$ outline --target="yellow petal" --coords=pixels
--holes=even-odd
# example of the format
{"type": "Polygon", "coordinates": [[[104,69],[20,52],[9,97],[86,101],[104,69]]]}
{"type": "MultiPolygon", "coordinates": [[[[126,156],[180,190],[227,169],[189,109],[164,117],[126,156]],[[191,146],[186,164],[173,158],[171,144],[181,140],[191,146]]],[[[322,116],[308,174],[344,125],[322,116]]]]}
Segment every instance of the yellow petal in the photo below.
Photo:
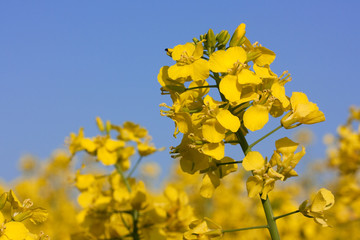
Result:
{"type": "Polygon", "coordinates": [[[93,201],[95,196],[91,193],[86,191],[87,192],[84,192],[80,193],[80,194],[77,199],[77,200],[79,204],[82,208],[86,208],[90,206],[91,205],[93,201]]]}
{"type": "Polygon", "coordinates": [[[105,146],[107,150],[111,152],[115,151],[124,146],[125,146],[125,142],[124,141],[109,139],[107,139],[105,143],[105,146]]]}
{"type": "Polygon", "coordinates": [[[190,74],[192,80],[197,81],[206,80],[209,76],[209,66],[208,62],[204,59],[199,59],[197,60],[191,64],[192,68],[192,72],[190,74]]]}
{"type": "Polygon", "coordinates": [[[32,216],[31,214],[30,221],[35,224],[36,224],[44,222],[48,219],[48,211],[47,213],[46,209],[40,208],[36,208],[31,210],[32,216]]]}
{"type": "Polygon", "coordinates": [[[286,137],[285,137],[276,141],[275,144],[277,151],[284,155],[287,155],[295,152],[299,144],[293,141],[286,137]]]}
{"type": "Polygon", "coordinates": [[[112,165],[116,163],[117,161],[117,153],[115,152],[110,152],[104,147],[100,147],[97,151],[97,156],[98,160],[102,162],[105,165],[112,165]]]}
{"type": "Polygon", "coordinates": [[[168,74],[170,78],[175,80],[180,79],[185,79],[192,75],[193,73],[193,69],[192,65],[186,64],[187,65],[182,65],[176,64],[174,65],[169,67],[168,72],[168,74]]]}
{"type": "Polygon", "coordinates": [[[262,177],[256,176],[250,176],[247,180],[246,185],[248,193],[248,196],[252,198],[259,195],[262,191],[263,186],[263,182],[261,178],[262,177]]]}
{"type": "Polygon", "coordinates": [[[91,139],[87,138],[83,138],[82,140],[81,138],[81,146],[86,150],[91,153],[92,151],[93,153],[96,149],[96,145],[91,139]]]}
{"type": "Polygon", "coordinates": [[[321,188],[316,194],[310,208],[311,212],[320,212],[328,209],[333,206],[334,202],[335,204],[335,199],[333,194],[328,190],[324,188],[321,188]]]}
{"type": "Polygon", "coordinates": [[[90,174],[84,174],[80,175],[80,174],[76,176],[76,187],[80,190],[84,190],[88,188],[95,182],[95,178],[94,175],[90,174]]]}
{"type": "Polygon", "coordinates": [[[220,181],[218,177],[211,173],[206,173],[203,178],[202,183],[200,190],[200,195],[205,198],[211,198],[215,190],[215,188],[219,186],[220,185],[220,181]]]}
{"type": "Polygon", "coordinates": [[[265,160],[261,154],[259,152],[255,151],[252,151],[248,153],[243,160],[242,165],[246,171],[248,171],[260,169],[265,166],[265,160]]]}
{"type": "Polygon", "coordinates": [[[230,47],[227,51],[221,50],[215,52],[210,56],[209,63],[210,69],[214,72],[227,72],[234,67],[235,62],[245,63],[247,57],[246,53],[244,49],[240,47],[230,47]]]}
{"type": "Polygon", "coordinates": [[[271,179],[271,178],[266,180],[264,186],[262,190],[261,198],[264,200],[268,199],[267,198],[268,193],[272,190],[274,189],[275,183],[275,179],[271,179]]]}
{"type": "Polygon", "coordinates": [[[178,191],[172,186],[167,186],[164,192],[164,194],[169,201],[174,202],[176,202],[179,197],[178,191]]]}
{"type": "Polygon", "coordinates": [[[176,126],[180,132],[184,134],[188,133],[188,132],[191,128],[191,118],[189,113],[187,112],[181,112],[177,113],[171,118],[175,121],[176,125],[176,126]]]}
{"type": "Polygon", "coordinates": [[[260,66],[269,65],[273,62],[276,56],[276,54],[272,51],[264,47],[256,47],[256,50],[260,50],[261,54],[259,57],[254,60],[254,64],[255,63],[260,66]]]}
{"type": "Polygon", "coordinates": [[[195,60],[200,59],[203,55],[203,41],[201,41],[197,43],[195,47],[195,49],[193,53],[193,57],[195,60]]]}
{"type": "Polygon", "coordinates": [[[204,138],[211,143],[217,143],[221,141],[225,138],[225,134],[226,130],[215,118],[211,118],[211,119],[206,120],[202,127],[202,133],[204,138]]]}
{"type": "Polygon", "coordinates": [[[235,101],[240,100],[241,92],[241,85],[238,83],[237,76],[229,74],[230,75],[226,75],[220,82],[219,87],[220,91],[225,97],[225,98],[231,102],[235,101]]]}
{"type": "Polygon", "coordinates": [[[269,119],[269,115],[267,107],[266,107],[262,105],[255,105],[246,110],[243,117],[244,124],[246,128],[252,131],[255,131],[263,128],[266,123],[267,123],[269,119]]]}
{"type": "Polygon", "coordinates": [[[2,234],[0,238],[2,240],[22,240],[26,239],[27,235],[28,235],[29,231],[22,222],[7,222],[3,228],[2,234]]]}
{"type": "Polygon", "coordinates": [[[301,92],[293,92],[291,97],[290,99],[292,107],[294,110],[295,112],[297,107],[300,104],[307,104],[309,101],[306,95],[307,94],[305,94],[301,92]]]}
{"type": "Polygon", "coordinates": [[[195,50],[195,45],[192,43],[187,43],[183,45],[178,45],[173,48],[172,56],[173,60],[178,61],[181,59],[181,55],[186,55],[190,57],[191,56],[192,56],[195,50]]]}
{"type": "Polygon", "coordinates": [[[275,97],[282,103],[283,108],[287,108],[290,104],[290,102],[286,96],[285,91],[285,87],[279,84],[279,82],[274,82],[274,83],[271,88],[272,94],[275,97]]]}
{"type": "Polygon", "coordinates": [[[259,76],[261,78],[277,78],[277,75],[271,71],[269,67],[268,66],[266,67],[261,67],[256,64],[255,65],[254,63],[253,68],[257,76],[259,76]]]}
{"type": "Polygon", "coordinates": [[[225,147],[223,142],[218,142],[220,143],[212,143],[204,144],[202,148],[203,153],[214,158],[218,160],[222,159],[224,157],[225,147]]]}
{"type": "Polygon", "coordinates": [[[239,128],[240,126],[240,122],[239,118],[233,115],[229,110],[223,109],[219,109],[219,111],[217,115],[216,114],[216,118],[223,127],[232,131],[232,132],[236,132],[239,128]]]}
{"type": "Polygon", "coordinates": [[[237,76],[239,85],[240,84],[258,84],[262,83],[262,80],[256,75],[251,71],[247,69],[242,69],[237,76]]]}

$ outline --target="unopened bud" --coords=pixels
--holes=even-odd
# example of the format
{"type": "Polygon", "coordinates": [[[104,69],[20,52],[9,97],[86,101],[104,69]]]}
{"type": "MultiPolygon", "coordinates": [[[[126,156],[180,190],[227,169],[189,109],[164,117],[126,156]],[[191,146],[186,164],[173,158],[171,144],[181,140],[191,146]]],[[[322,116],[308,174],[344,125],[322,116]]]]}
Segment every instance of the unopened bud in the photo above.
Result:
{"type": "Polygon", "coordinates": [[[214,33],[212,29],[209,29],[208,33],[206,35],[206,44],[208,48],[212,48],[215,47],[216,41],[216,39],[214,33]]]}
{"type": "Polygon", "coordinates": [[[192,39],[195,44],[196,44],[200,41],[195,37],[192,39]]]}
{"type": "Polygon", "coordinates": [[[102,133],[104,130],[104,125],[102,119],[100,117],[96,117],[96,122],[97,126],[102,133]]]}
{"type": "Polygon", "coordinates": [[[231,47],[240,46],[242,43],[242,41],[246,31],[245,32],[246,25],[243,23],[241,23],[237,28],[231,38],[229,46],[231,47]]]}
{"type": "Polygon", "coordinates": [[[219,46],[225,46],[229,40],[230,39],[230,35],[227,30],[223,30],[218,34],[217,33],[216,37],[217,42],[218,40],[219,46]]]}
{"type": "Polygon", "coordinates": [[[6,203],[8,197],[8,193],[6,192],[4,192],[0,197],[0,209],[1,211],[4,207],[6,203]]]}

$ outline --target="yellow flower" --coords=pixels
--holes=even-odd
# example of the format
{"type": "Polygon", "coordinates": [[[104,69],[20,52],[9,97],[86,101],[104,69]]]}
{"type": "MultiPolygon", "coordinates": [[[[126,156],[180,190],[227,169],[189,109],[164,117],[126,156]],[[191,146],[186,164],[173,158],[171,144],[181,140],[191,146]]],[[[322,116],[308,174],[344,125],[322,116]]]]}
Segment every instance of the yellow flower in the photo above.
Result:
{"type": "Polygon", "coordinates": [[[196,220],[192,222],[189,226],[190,230],[184,233],[184,239],[190,240],[197,239],[205,240],[216,239],[221,239],[222,235],[222,227],[217,224],[210,219],[205,217],[201,220],[196,220]]]}
{"type": "Polygon", "coordinates": [[[204,56],[203,55],[203,50],[202,41],[201,41],[195,45],[192,43],[187,43],[184,45],[179,45],[175,46],[172,53],[172,57],[176,62],[176,64],[172,66],[168,69],[168,75],[172,80],[181,79],[186,79],[190,77],[193,81],[199,81],[207,79],[209,76],[209,69],[208,62],[200,57],[204,56]]]}
{"type": "Polygon", "coordinates": [[[205,116],[209,118],[203,123],[202,129],[202,133],[204,138],[211,143],[217,143],[221,141],[225,138],[225,133],[229,130],[232,132],[236,132],[240,127],[240,121],[238,117],[233,115],[229,110],[218,107],[223,103],[214,100],[213,98],[208,95],[204,98],[204,102],[207,107],[207,112],[210,114],[205,116]]]}
{"type": "Polygon", "coordinates": [[[219,87],[221,93],[231,102],[240,100],[242,92],[242,88],[247,84],[251,84],[256,85],[262,83],[261,79],[254,73],[248,69],[248,67],[246,63],[247,55],[244,49],[240,47],[231,47],[227,50],[220,50],[215,52],[211,55],[209,60],[210,70],[214,72],[223,73],[228,73],[221,79],[219,87]]]}
{"type": "Polygon", "coordinates": [[[287,129],[293,128],[301,124],[312,124],[320,122],[325,121],[325,117],[323,113],[319,109],[315,103],[310,102],[305,94],[301,92],[293,92],[293,93],[290,99],[292,110],[281,119],[281,124],[287,129]]]}
{"type": "Polygon", "coordinates": [[[304,201],[299,207],[300,212],[305,216],[307,217],[314,218],[314,221],[324,227],[328,227],[327,221],[326,217],[325,219],[324,211],[329,209],[330,208],[334,205],[335,201],[334,195],[328,190],[324,188],[321,188],[315,195],[315,196],[311,204],[308,205],[308,200],[304,201]]]}

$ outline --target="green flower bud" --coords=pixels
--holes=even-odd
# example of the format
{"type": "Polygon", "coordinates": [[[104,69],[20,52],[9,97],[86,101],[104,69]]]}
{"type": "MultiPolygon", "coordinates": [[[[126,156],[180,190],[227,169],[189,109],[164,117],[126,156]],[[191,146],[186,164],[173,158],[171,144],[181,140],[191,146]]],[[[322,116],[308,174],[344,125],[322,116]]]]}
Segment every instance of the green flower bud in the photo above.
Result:
{"type": "Polygon", "coordinates": [[[206,45],[209,49],[211,46],[211,48],[215,47],[216,41],[216,39],[214,33],[212,29],[209,29],[208,33],[206,35],[206,45]]]}
{"type": "Polygon", "coordinates": [[[195,44],[196,44],[200,41],[195,37],[192,39],[195,44]]]}
{"type": "Polygon", "coordinates": [[[226,45],[230,38],[230,35],[227,30],[223,30],[218,34],[216,36],[216,40],[218,41],[219,45],[226,45]]]}
{"type": "Polygon", "coordinates": [[[0,209],[1,211],[4,207],[6,203],[8,197],[8,193],[6,192],[4,192],[0,197],[0,209]]]}

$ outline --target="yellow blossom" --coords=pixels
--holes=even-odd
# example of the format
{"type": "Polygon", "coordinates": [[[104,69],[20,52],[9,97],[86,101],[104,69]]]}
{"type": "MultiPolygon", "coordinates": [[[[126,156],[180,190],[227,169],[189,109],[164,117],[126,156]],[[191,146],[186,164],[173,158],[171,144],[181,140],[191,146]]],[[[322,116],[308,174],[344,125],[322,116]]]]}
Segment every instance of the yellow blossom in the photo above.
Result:
{"type": "Polygon", "coordinates": [[[315,196],[312,201],[308,206],[308,200],[304,201],[299,207],[300,212],[305,216],[307,217],[314,218],[314,221],[324,227],[328,227],[327,221],[326,217],[325,219],[324,211],[329,209],[334,205],[335,201],[334,195],[328,190],[324,188],[321,188],[315,195],[315,196]]]}
{"type": "Polygon", "coordinates": [[[293,92],[293,93],[290,99],[292,110],[281,119],[281,125],[287,129],[295,127],[301,124],[312,124],[320,122],[325,121],[325,117],[323,113],[319,109],[315,103],[310,102],[305,94],[300,92],[293,92]]]}

